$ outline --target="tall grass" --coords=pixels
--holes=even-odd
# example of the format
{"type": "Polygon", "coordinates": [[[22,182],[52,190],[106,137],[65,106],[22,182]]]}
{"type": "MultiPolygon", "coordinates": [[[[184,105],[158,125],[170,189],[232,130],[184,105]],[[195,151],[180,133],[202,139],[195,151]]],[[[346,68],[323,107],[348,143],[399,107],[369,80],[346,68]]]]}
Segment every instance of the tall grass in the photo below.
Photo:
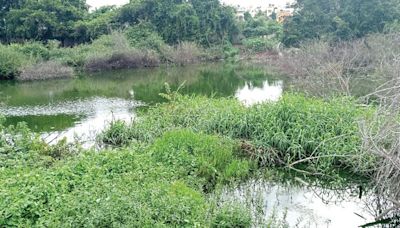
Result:
{"type": "Polygon", "coordinates": [[[197,132],[203,132],[211,134],[218,134],[242,141],[242,150],[248,155],[259,161],[263,165],[306,165],[308,171],[328,173],[336,168],[346,168],[354,172],[366,174],[374,164],[374,157],[361,152],[362,141],[359,133],[358,122],[359,118],[368,116],[369,111],[359,107],[352,101],[346,98],[327,101],[305,97],[301,95],[287,95],[276,103],[266,103],[246,108],[234,99],[211,99],[200,97],[177,96],[174,101],[150,109],[136,122],[129,126],[125,126],[125,139],[129,139],[149,142],[153,141],[165,132],[172,129],[189,128],[197,132]]]}

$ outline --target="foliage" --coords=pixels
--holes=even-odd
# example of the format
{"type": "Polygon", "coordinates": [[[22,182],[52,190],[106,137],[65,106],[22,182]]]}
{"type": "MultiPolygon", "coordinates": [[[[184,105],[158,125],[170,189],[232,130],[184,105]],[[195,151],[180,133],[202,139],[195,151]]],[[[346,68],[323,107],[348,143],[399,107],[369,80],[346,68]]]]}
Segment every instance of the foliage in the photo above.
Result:
{"type": "Polygon", "coordinates": [[[153,50],[159,52],[161,52],[162,48],[166,45],[162,37],[158,35],[158,34],[155,30],[154,26],[150,23],[146,22],[140,22],[140,23],[127,29],[125,32],[127,38],[132,46],[141,49],[148,49],[153,50]]]}
{"type": "Polygon", "coordinates": [[[42,60],[46,61],[49,60],[50,56],[50,50],[46,46],[39,42],[27,42],[23,44],[19,44],[15,43],[10,45],[10,48],[17,52],[18,52],[31,59],[35,61],[32,62],[36,62],[42,60]]]}
{"type": "Polygon", "coordinates": [[[212,227],[219,228],[241,227],[251,227],[252,224],[251,217],[250,213],[237,205],[235,205],[227,204],[218,209],[217,215],[215,217],[212,223],[212,227]]]}
{"type": "Polygon", "coordinates": [[[21,67],[25,61],[25,59],[23,55],[11,49],[11,48],[4,45],[0,45],[0,80],[10,79],[14,79],[17,75],[18,76],[21,70],[21,67]]]}
{"type": "Polygon", "coordinates": [[[306,98],[300,95],[288,95],[276,103],[267,103],[246,108],[233,99],[209,99],[198,97],[178,97],[170,103],[151,108],[141,120],[131,126],[129,137],[141,141],[152,141],[169,129],[184,128],[189,128],[199,132],[216,133],[236,139],[244,140],[243,149],[251,156],[255,156],[262,164],[281,165],[288,165],[305,159],[303,163],[307,164],[307,169],[324,173],[334,172],[335,167],[348,168],[354,172],[366,174],[373,164],[373,158],[361,152],[361,139],[358,133],[358,118],[365,116],[368,112],[359,108],[351,101],[344,99],[339,99],[327,102],[321,100],[306,98]]]}
{"type": "Polygon", "coordinates": [[[276,41],[276,40],[265,38],[251,38],[243,40],[243,43],[247,50],[249,50],[255,52],[259,52],[270,51],[274,49],[278,44],[276,41]]]}
{"type": "Polygon", "coordinates": [[[400,15],[399,0],[322,0],[298,0],[296,6],[296,12],[293,17],[286,21],[284,27],[285,32],[283,42],[287,45],[297,45],[301,41],[309,39],[322,39],[331,41],[344,40],[363,37],[368,34],[382,32],[386,24],[393,22],[400,15]]]}
{"type": "Polygon", "coordinates": [[[66,1],[56,0],[49,0],[39,1],[28,0],[22,1],[20,5],[13,5],[6,14],[5,19],[7,24],[5,25],[7,37],[8,37],[12,40],[19,39],[43,40],[53,39],[57,39],[66,44],[72,42],[73,27],[74,23],[82,19],[84,15],[88,10],[84,0],[70,0],[66,1]]]}
{"type": "MultiPolygon", "coordinates": [[[[226,209],[221,211],[212,209],[216,202],[207,201],[203,186],[209,177],[213,177],[215,181],[219,183],[235,176],[224,176],[223,169],[233,163],[241,162],[233,152],[236,144],[230,140],[217,137],[194,133],[186,130],[167,133],[150,147],[134,146],[121,150],[95,152],[89,151],[66,160],[61,160],[55,165],[45,168],[38,167],[27,169],[22,166],[0,170],[0,177],[2,181],[0,185],[0,226],[66,226],[70,227],[83,226],[121,226],[138,227],[158,226],[211,227],[211,220],[223,224],[231,224],[246,227],[250,226],[249,216],[241,217],[235,212],[244,211],[237,206],[234,211],[226,209]]],[[[242,172],[249,170],[244,168],[242,172]]]]}
{"type": "Polygon", "coordinates": [[[232,39],[237,32],[237,28],[235,23],[234,12],[232,8],[221,5],[218,0],[202,0],[180,1],[164,0],[160,1],[152,0],[147,0],[143,1],[134,1],[122,7],[116,17],[117,22],[121,24],[128,23],[132,25],[138,24],[142,21],[147,21],[154,25],[157,31],[168,44],[176,44],[183,41],[199,41],[201,44],[208,45],[219,42],[225,39],[232,39]]]}
{"type": "Polygon", "coordinates": [[[283,31],[282,25],[280,24],[275,20],[273,20],[261,14],[262,15],[257,15],[253,18],[249,13],[245,18],[245,20],[242,24],[243,35],[248,38],[251,37],[256,37],[273,36],[277,38],[278,40],[281,38],[283,31]]]}

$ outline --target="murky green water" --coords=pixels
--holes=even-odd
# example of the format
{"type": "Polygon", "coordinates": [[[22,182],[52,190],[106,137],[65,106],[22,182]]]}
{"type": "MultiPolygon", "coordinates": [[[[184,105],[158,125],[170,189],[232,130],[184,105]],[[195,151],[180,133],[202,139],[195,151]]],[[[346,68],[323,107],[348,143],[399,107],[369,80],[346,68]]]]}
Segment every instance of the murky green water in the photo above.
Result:
{"type": "Polygon", "coordinates": [[[117,71],[85,76],[72,80],[59,80],[23,83],[7,83],[1,82],[0,86],[1,100],[0,112],[7,117],[7,124],[15,124],[22,121],[27,122],[28,126],[35,131],[44,134],[45,138],[51,140],[55,137],[61,138],[65,136],[70,139],[77,137],[86,140],[92,139],[94,135],[103,129],[105,125],[114,119],[130,120],[135,117],[135,112],[140,106],[151,105],[165,101],[159,94],[165,92],[165,83],[169,84],[172,90],[180,88],[180,92],[184,94],[197,94],[220,97],[236,97],[244,103],[250,104],[267,100],[277,100],[281,95],[284,88],[283,80],[265,73],[265,71],[257,67],[233,66],[218,64],[182,67],[117,71]]]}

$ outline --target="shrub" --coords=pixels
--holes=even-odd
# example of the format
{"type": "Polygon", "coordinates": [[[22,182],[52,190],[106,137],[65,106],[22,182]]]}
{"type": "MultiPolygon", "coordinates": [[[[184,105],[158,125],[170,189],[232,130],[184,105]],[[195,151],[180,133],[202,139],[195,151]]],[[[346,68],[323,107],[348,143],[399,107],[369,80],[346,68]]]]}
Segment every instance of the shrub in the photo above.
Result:
{"type": "Polygon", "coordinates": [[[118,121],[113,121],[107,129],[107,130],[102,132],[98,137],[99,140],[100,138],[101,143],[103,143],[107,145],[116,146],[127,145],[131,143],[132,139],[129,132],[130,128],[126,125],[124,121],[122,121],[116,120],[118,121]]]}
{"type": "Polygon", "coordinates": [[[39,42],[25,42],[27,43],[19,44],[11,44],[10,47],[14,50],[21,53],[27,57],[34,60],[34,62],[39,61],[45,61],[49,60],[50,56],[50,51],[46,46],[39,42]]]}
{"type": "Polygon", "coordinates": [[[65,78],[69,78],[73,77],[74,72],[73,68],[64,65],[58,62],[54,61],[46,61],[48,62],[43,62],[29,66],[23,68],[22,72],[18,77],[17,75],[17,80],[24,81],[41,80],[56,79],[65,78]]]}
{"type": "Polygon", "coordinates": [[[279,43],[275,40],[266,38],[248,38],[243,41],[244,47],[253,52],[259,52],[272,51],[278,44],[279,43]]]}
{"type": "Polygon", "coordinates": [[[175,46],[176,47],[171,47],[167,46],[163,48],[162,53],[163,58],[168,62],[179,65],[183,66],[184,65],[195,63],[200,61],[203,54],[203,51],[199,48],[197,44],[190,42],[182,42],[175,46]]]}
{"type": "Polygon", "coordinates": [[[0,80],[4,80],[13,79],[21,73],[21,68],[24,64],[26,61],[23,55],[9,47],[4,45],[0,45],[0,80]]]}
{"type": "Polygon", "coordinates": [[[129,28],[125,31],[125,34],[131,45],[133,47],[140,49],[148,49],[153,50],[159,52],[161,52],[162,48],[165,48],[166,45],[162,37],[156,32],[151,23],[141,22],[139,24],[129,28]]]}
{"type": "Polygon", "coordinates": [[[124,51],[116,51],[108,55],[96,56],[92,56],[88,58],[84,66],[85,70],[92,72],[107,70],[120,69],[138,68],[143,67],[154,67],[159,65],[160,61],[158,55],[153,52],[148,51],[134,50],[128,50],[124,51]]]}
{"type": "Polygon", "coordinates": [[[213,219],[211,228],[212,227],[219,228],[229,228],[233,227],[240,228],[252,227],[252,221],[250,212],[244,209],[238,205],[233,205],[227,204],[218,209],[217,213],[213,219]]]}

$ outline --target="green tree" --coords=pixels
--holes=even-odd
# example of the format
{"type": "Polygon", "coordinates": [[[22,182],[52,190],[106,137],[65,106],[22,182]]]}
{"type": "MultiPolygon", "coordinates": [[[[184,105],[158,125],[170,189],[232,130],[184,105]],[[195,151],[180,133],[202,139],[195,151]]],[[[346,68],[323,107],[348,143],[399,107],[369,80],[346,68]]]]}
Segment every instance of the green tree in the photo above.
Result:
{"type": "Polygon", "coordinates": [[[8,11],[5,16],[6,23],[6,34],[13,40],[27,39],[38,40],[42,40],[57,39],[66,44],[73,42],[73,29],[76,22],[83,19],[88,12],[88,8],[85,0],[43,0],[39,1],[35,0],[26,0],[17,5],[13,5],[8,11]]]}
{"type": "Polygon", "coordinates": [[[382,32],[386,24],[390,23],[400,16],[400,12],[399,8],[400,0],[298,0],[296,6],[295,15],[286,21],[284,27],[284,35],[283,42],[287,45],[294,45],[303,40],[312,39],[321,39],[333,41],[345,40],[362,37],[370,33],[382,32]]]}

